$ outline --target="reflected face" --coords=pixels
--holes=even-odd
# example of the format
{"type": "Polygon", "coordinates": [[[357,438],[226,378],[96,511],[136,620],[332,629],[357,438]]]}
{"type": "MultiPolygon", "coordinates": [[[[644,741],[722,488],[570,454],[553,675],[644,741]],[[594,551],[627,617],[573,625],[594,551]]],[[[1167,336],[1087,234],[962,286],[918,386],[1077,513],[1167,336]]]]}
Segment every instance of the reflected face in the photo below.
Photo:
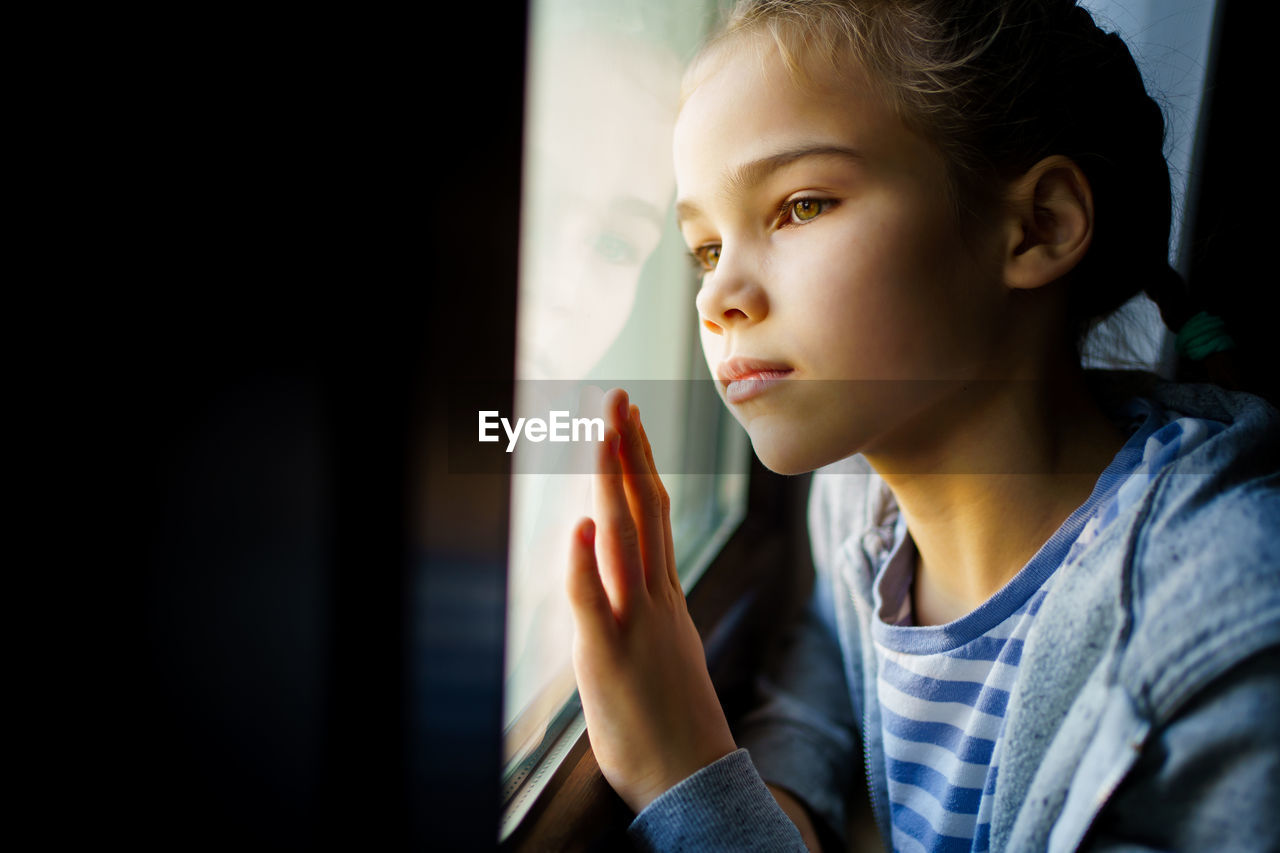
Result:
{"type": "Polygon", "coordinates": [[[782,474],[811,470],[857,452],[879,451],[907,439],[928,441],[946,392],[914,380],[975,377],[991,359],[1006,292],[999,278],[997,235],[963,241],[948,197],[945,164],[932,145],[908,129],[866,85],[825,79],[800,89],[767,42],[762,63],[749,45],[725,49],[686,102],[675,129],[674,150],[680,230],[705,271],[697,299],[703,349],[722,396],[749,434],[763,463],[782,474]]]}
{"type": "Polygon", "coordinates": [[[559,50],[548,52],[545,64],[534,69],[530,100],[521,267],[519,350],[521,378],[574,379],[583,377],[618,336],[632,309],[642,265],[659,242],[674,183],[667,150],[674,121],[677,68],[673,58],[650,49],[612,39],[581,37],[559,50]]]}

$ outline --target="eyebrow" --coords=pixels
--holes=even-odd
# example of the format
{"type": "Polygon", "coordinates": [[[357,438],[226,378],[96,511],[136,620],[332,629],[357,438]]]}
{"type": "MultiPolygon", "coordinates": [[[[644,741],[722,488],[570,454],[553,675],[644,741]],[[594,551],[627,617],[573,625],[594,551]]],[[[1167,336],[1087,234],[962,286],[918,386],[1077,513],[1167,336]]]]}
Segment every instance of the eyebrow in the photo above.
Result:
{"type": "MultiPolygon", "coordinates": [[[[786,150],[734,167],[728,171],[725,181],[727,196],[740,195],[759,185],[764,179],[777,170],[798,160],[813,157],[836,157],[861,163],[864,158],[857,150],[839,146],[821,145],[809,145],[786,150]]],[[[677,226],[688,219],[701,214],[701,209],[693,202],[681,199],[675,205],[677,226]]]]}

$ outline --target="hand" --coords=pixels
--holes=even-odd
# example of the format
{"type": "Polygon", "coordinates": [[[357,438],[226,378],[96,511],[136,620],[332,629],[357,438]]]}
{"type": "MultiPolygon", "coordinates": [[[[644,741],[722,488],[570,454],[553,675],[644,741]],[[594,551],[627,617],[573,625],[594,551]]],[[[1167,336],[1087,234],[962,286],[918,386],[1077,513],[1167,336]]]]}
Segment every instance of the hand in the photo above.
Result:
{"type": "Polygon", "coordinates": [[[594,521],[584,518],[575,528],[566,584],[575,626],[573,661],[591,745],[606,780],[636,813],[670,787],[736,748],[707,669],[702,644],[690,617],[676,571],[670,524],[670,501],[656,471],[637,407],[631,406],[624,391],[614,390],[605,396],[606,438],[600,445],[594,484],[594,521]]]}

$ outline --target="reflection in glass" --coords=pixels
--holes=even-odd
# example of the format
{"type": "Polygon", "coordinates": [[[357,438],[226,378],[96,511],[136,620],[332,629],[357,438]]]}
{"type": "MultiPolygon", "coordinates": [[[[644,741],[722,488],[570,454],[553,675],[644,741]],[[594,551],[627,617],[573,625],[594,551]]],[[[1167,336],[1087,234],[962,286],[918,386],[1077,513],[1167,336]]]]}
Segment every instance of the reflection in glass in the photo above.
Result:
{"type": "MultiPolygon", "coordinates": [[[[535,0],[532,7],[527,98],[516,375],[518,411],[600,414],[600,397],[610,387],[641,379],[687,380],[704,368],[695,359],[694,281],[670,212],[674,191],[671,145],[682,66],[698,40],[708,14],[704,4],[678,0],[535,0]]],[[[590,512],[590,479],[587,475],[530,473],[518,447],[515,451],[508,589],[507,652],[504,717],[508,770],[539,745],[549,722],[575,692],[570,656],[572,628],[563,586],[572,524],[590,512]]],[[[686,394],[641,409],[654,445],[680,451],[689,428],[690,405],[686,394]]],[[[693,500],[705,511],[715,490],[705,483],[699,496],[663,471],[672,498],[676,537],[692,543],[679,518],[693,500]]],[[[560,472],[591,470],[582,460],[566,457],[560,472]]],[[[589,444],[565,444],[564,454],[591,454],[589,444]]],[[[718,401],[706,425],[713,437],[718,429],[718,401]]]]}

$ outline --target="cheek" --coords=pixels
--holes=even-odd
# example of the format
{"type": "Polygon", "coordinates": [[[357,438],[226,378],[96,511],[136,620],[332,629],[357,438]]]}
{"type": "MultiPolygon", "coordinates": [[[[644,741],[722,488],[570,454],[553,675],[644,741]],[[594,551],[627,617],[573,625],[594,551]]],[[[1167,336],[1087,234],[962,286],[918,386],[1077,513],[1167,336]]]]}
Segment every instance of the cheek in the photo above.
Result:
{"type": "Polygon", "coordinates": [[[969,325],[973,303],[964,297],[968,283],[955,235],[926,216],[911,217],[903,210],[887,215],[859,217],[818,251],[794,259],[796,299],[792,307],[798,324],[811,331],[803,344],[810,356],[831,362],[832,374],[847,378],[902,378],[936,374],[946,356],[946,345],[957,325],[969,325]]]}
{"type": "Polygon", "coordinates": [[[804,360],[830,364],[842,378],[866,377],[868,370],[876,372],[895,358],[900,347],[897,342],[912,325],[910,283],[904,280],[906,271],[895,267],[892,247],[884,244],[874,227],[833,236],[820,247],[805,246],[780,261],[779,269],[788,269],[787,284],[771,307],[772,312],[789,327],[805,331],[792,337],[790,344],[804,360]]]}

